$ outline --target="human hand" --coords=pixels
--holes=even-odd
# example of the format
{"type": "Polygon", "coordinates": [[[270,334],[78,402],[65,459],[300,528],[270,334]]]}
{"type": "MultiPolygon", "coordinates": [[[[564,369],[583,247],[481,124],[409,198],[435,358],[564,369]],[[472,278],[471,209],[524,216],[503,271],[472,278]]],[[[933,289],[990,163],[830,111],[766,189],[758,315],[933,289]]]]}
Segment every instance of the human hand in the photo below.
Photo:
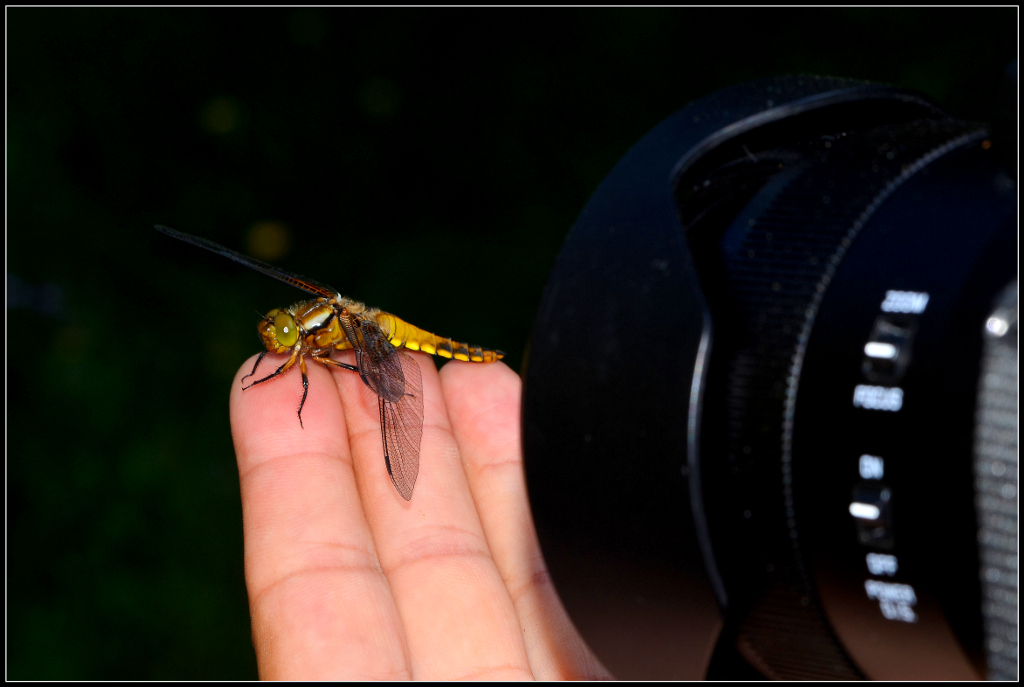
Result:
{"type": "MultiPolygon", "coordinates": [[[[295,372],[243,392],[240,379],[255,362],[250,358],[238,373],[231,390],[231,422],[240,476],[245,544],[245,573],[259,673],[262,679],[606,679],[611,677],[583,642],[558,599],[541,555],[526,495],[520,436],[520,378],[504,364],[449,363],[439,372],[425,354],[412,353],[422,370],[425,417],[418,479],[412,499],[406,503],[392,485],[384,464],[376,396],[355,374],[311,364],[302,430],[295,412],[303,389],[295,372]]],[[[351,364],[351,351],[337,357],[351,364]]]]}

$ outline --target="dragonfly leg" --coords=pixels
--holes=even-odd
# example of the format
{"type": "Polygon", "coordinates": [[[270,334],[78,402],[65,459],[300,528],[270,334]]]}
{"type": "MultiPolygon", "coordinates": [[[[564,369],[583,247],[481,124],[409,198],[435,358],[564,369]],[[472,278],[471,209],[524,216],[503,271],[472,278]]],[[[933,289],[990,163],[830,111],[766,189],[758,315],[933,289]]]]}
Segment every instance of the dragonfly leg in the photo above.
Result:
{"type": "Polygon", "coordinates": [[[334,360],[329,357],[326,357],[313,354],[312,357],[316,361],[329,366],[334,366],[339,368],[358,372],[358,367],[352,365],[339,362],[334,360]]]}
{"type": "Polygon", "coordinates": [[[261,379],[255,381],[247,386],[243,386],[243,390],[250,388],[255,385],[269,380],[280,375],[285,372],[293,366],[299,353],[298,349],[296,349],[290,358],[273,373],[261,379]]]}
{"type": "Polygon", "coordinates": [[[241,378],[243,380],[254,375],[256,370],[264,357],[269,351],[263,350],[258,357],[251,372],[241,378]]]}
{"type": "Polygon", "coordinates": [[[307,371],[304,359],[304,356],[300,355],[299,360],[300,369],[302,378],[302,382],[304,391],[297,412],[300,423],[300,427],[304,428],[301,418],[301,411],[305,403],[308,392],[308,382],[307,371]]]}

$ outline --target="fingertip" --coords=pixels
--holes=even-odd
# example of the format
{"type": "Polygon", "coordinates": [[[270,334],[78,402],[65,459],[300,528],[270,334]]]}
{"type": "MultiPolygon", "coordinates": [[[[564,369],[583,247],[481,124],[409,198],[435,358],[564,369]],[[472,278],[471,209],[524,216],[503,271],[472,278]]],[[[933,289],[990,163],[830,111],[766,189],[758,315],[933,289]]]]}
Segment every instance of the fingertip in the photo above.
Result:
{"type": "Polygon", "coordinates": [[[475,399],[487,397],[495,401],[504,398],[518,400],[522,383],[520,377],[503,362],[485,363],[475,363],[452,361],[443,366],[440,371],[440,377],[446,400],[449,404],[470,398],[475,399]]]}
{"type": "Polygon", "coordinates": [[[253,373],[255,367],[262,354],[254,354],[241,364],[232,379],[230,393],[230,401],[232,408],[243,401],[249,400],[249,397],[241,395],[243,388],[254,381],[256,377],[253,373]]]}
{"type": "Polygon", "coordinates": [[[241,469],[245,463],[303,450],[329,450],[344,439],[344,431],[337,428],[343,417],[336,388],[330,378],[330,372],[319,365],[307,365],[309,387],[303,404],[303,385],[297,364],[276,377],[268,378],[288,360],[287,356],[267,354],[252,374],[258,356],[253,356],[243,363],[234,377],[230,394],[230,415],[232,432],[241,469]],[[302,403],[301,419],[298,411],[302,403]]]}
{"type": "Polygon", "coordinates": [[[484,364],[474,363],[447,364],[441,371],[442,392],[452,426],[463,452],[463,458],[469,464],[476,464],[520,460],[520,405],[522,384],[518,375],[502,362],[484,364]]]}

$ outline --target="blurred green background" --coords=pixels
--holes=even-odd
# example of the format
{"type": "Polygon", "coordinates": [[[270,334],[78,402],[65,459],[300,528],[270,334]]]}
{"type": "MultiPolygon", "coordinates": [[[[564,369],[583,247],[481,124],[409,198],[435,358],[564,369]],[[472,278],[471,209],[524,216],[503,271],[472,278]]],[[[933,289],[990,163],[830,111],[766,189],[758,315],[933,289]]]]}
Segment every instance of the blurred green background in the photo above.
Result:
{"type": "Polygon", "coordinates": [[[574,218],[596,186],[634,141],[686,102],[739,81],[785,73],[814,73],[872,80],[920,89],[965,119],[989,118],[1004,67],[1016,54],[1016,9],[668,10],[7,9],[7,141],[8,677],[14,679],[243,679],[256,677],[243,575],[241,511],[227,412],[229,385],[242,360],[261,349],[254,328],[260,313],[304,298],[301,292],[153,231],[155,222],[200,235],[336,286],[343,292],[441,334],[506,351],[518,370],[548,271],[574,218]]]}

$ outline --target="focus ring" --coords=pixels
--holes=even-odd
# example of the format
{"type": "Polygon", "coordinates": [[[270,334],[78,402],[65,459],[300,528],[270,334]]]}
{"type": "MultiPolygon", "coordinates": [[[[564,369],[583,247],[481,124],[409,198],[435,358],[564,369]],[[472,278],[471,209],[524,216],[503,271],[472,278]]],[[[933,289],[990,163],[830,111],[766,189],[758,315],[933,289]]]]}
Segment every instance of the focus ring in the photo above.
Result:
{"type": "Polygon", "coordinates": [[[762,555],[753,557],[762,568],[749,573],[762,576],[760,591],[749,597],[738,621],[738,648],[750,660],[781,679],[855,679],[861,675],[832,633],[823,614],[800,552],[797,504],[793,502],[790,456],[792,405],[804,345],[821,298],[858,231],[889,192],[937,151],[971,134],[967,126],[958,122],[918,122],[863,132],[848,132],[821,137],[778,156],[790,160],[795,151],[800,161],[790,163],[758,193],[728,229],[722,241],[724,266],[734,311],[731,336],[718,339],[719,350],[727,350],[726,383],[728,389],[725,452],[733,482],[743,503],[734,511],[745,513],[752,523],[748,544],[762,555]],[[782,483],[782,493],[768,485],[782,483]],[[806,650],[810,643],[818,647],[813,653],[806,650]]]}

